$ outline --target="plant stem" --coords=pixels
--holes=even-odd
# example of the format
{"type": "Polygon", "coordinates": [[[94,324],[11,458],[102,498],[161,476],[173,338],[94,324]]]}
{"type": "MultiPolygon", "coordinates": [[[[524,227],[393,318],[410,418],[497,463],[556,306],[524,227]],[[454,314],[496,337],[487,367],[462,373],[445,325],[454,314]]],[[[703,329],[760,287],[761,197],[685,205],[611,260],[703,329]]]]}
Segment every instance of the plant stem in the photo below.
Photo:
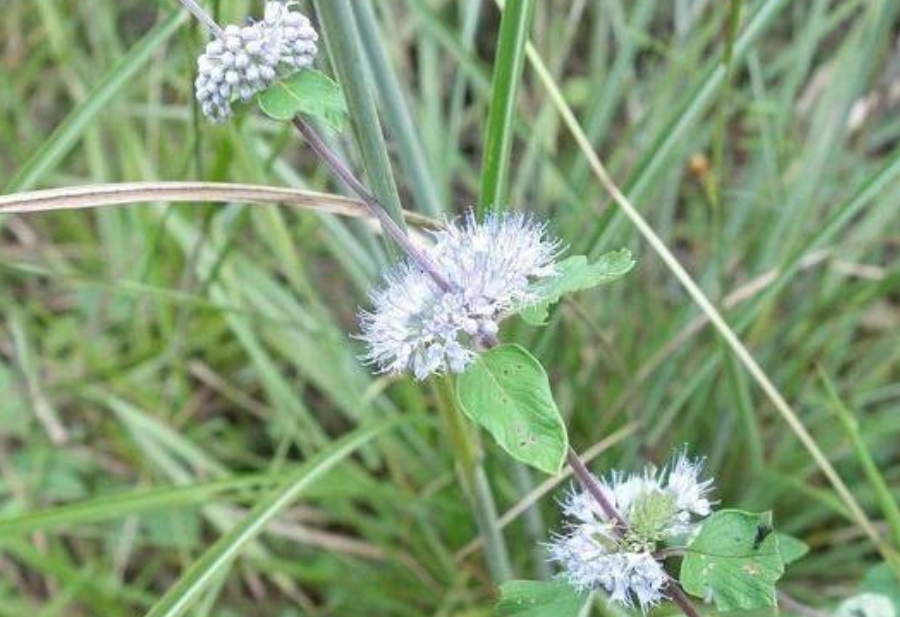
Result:
{"type": "Polygon", "coordinates": [[[451,288],[449,283],[429,256],[412,242],[409,237],[388,214],[385,208],[367,189],[348,167],[325,143],[310,124],[300,116],[295,116],[293,123],[312,149],[351,190],[357,194],[373,217],[377,218],[385,232],[427,273],[431,276],[442,289],[447,290],[451,288]]]}
{"type": "Polygon", "coordinates": [[[567,461],[580,485],[591,494],[600,506],[606,516],[615,522],[620,533],[624,533],[627,528],[627,523],[621,515],[608,500],[602,489],[593,476],[586,467],[574,449],[570,447],[567,453],[567,461]]]}
{"type": "Polygon", "coordinates": [[[679,607],[687,617],[700,617],[700,613],[692,603],[685,593],[674,579],[670,577],[670,582],[668,591],[671,598],[679,607]]]}
{"type": "Polygon", "coordinates": [[[184,7],[209,29],[212,34],[218,38],[224,36],[224,32],[220,26],[215,21],[195,0],[179,0],[184,7]]]}
{"type": "MultiPolygon", "coordinates": [[[[553,578],[553,571],[547,557],[546,548],[543,543],[546,539],[547,525],[539,507],[535,503],[527,507],[522,515],[528,540],[532,546],[532,557],[534,564],[534,573],[538,579],[547,580],[553,578]]],[[[537,487],[529,467],[517,461],[511,461],[512,479],[520,496],[525,497],[532,493],[537,487]]]]}
{"type": "Polygon", "coordinates": [[[896,549],[900,547],[900,509],[890,490],[860,431],[859,421],[849,407],[845,405],[838,392],[836,386],[822,367],[818,367],[819,374],[826,389],[826,393],[853,448],[857,459],[874,493],[877,502],[885,518],[896,549]]]}
{"type": "Polygon", "coordinates": [[[449,441],[456,458],[458,475],[473,509],[473,513],[482,539],[489,572],[494,583],[498,585],[510,579],[512,575],[508,551],[498,520],[497,510],[489,483],[480,460],[479,448],[462,418],[461,410],[457,406],[451,378],[447,376],[441,376],[435,380],[438,406],[449,441]]]}

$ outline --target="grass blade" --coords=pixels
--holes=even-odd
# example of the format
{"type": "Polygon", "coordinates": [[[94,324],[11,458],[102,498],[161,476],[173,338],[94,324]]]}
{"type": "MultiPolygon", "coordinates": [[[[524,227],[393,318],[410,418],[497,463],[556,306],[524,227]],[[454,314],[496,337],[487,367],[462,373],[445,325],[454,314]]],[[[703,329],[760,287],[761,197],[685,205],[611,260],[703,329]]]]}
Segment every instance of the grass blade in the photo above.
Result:
{"type": "Polygon", "coordinates": [[[832,408],[838,417],[846,435],[850,441],[859,464],[862,468],[869,483],[874,493],[878,504],[887,523],[896,547],[900,547],[900,509],[860,432],[859,422],[852,412],[843,402],[833,382],[820,366],[819,372],[832,408]]]}
{"type": "Polygon", "coordinates": [[[403,228],[403,224],[400,202],[370,85],[370,77],[365,68],[364,51],[353,10],[348,0],[316,0],[314,4],[321,23],[333,67],[345,94],[350,112],[351,124],[366,175],[372,191],[387,210],[389,215],[403,228]]]}
{"type": "Polygon", "coordinates": [[[480,194],[478,204],[478,216],[482,217],[491,209],[503,211],[507,206],[509,180],[508,174],[514,131],[516,101],[525,59],[525,50],[535,6],[534,0],[508,0],[503,7],[497,54],[495,59],[489,112],[483,156],[480,194]]]}
{"type": "Polygon", "coordinates": [[[379,30],[374,10],[374,2],[361,2],[354,6],[359,28],[359,32],[381,101],[385,122],[397,145],[397,151],[403,171],[408,178],[411,189],[419,208],[431,216],[438,216],[444,211],[427,159],[413,123],[413,118],[396,74],[391,66],[382,42],[382,34],[379,30]]]}
{"type": "Polygon", "coordinates": [[[17,192],[32,188],[52,170],[75,145],[83,133],[114,98],[125,88],[153,57],[155,52],[167,41],[188,18],[187,12],[177,10],[157,25],[107,74],[83,103],[76,108],[53,132],[4,188],[4,192],[17,192]]]}
{"type": "Polygon", "coordinates": [[[245,519],[211,546],[200,559],[196,560],[180,579],[145,616],[148,617],[176,617],[183,614],[201,594],[234,559],[245,545],[261,533],[274,516],[291,504],[296,497],[324,474],[358,449],[389,428],[395,427],[399,422],[391,422],[372,427],[361,428],[333,444],[305,464],[282,486],[257,505],[245,519]]]}
{"type": "Polygon", "coordinates": [[[254,474],[181,486],[149,489],[105,496],[76,503],[67,504],[0,520],[0,537],[22,536],[38,531],[54,530],[71,526],[104,522],[140,513],[205,504],[214,497],[221,494],[269,486],[284,479],[287,474],[254,474]]]}

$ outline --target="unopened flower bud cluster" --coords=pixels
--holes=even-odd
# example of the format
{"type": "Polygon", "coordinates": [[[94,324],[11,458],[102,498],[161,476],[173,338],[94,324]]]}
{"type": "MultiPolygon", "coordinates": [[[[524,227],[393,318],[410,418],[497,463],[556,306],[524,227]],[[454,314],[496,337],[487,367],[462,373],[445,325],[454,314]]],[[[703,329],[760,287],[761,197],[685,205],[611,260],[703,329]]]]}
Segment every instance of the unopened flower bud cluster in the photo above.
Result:
{"type": "Polygon", "coordinates": [[[223,30],[223,34],[210,41],[205,51],[198,59],[198,76],[195,83],[195,92],[203,113],[214,122],[222,122],[232,114],[232,102],[239,99],[245,101],[267,88],[278,78],[287,76],[312,65],[318,51],[316,43],[318,36],[309,19],[294,9],[295,2],[282,2],[273,0],[266,3],[264,19],[244,26],[228,25],[223,30]]]}
{"type": "Polygon", "coordinates": [[[644,612],[664,599],[669,578],[657,556],[657,551],[673,540],[686,538],[696,527],[699,520],[711,513],[711,503],[708,498],[713,480],[701,480],[702,462],[689,459],[682,453],[666,468],[660,471],[650,468],[639,474],[613,473],[608,480],[596,479],[608,501],[623,518],[628,528],[624,531],[610,519],[589,492],[574,490],[566,497],[562,508],[567,519],[566,532],[558,535],[549,546],[551,560],[563,566],[563,576],[578,590],[604,589],[609,595],[610,601],[638,607],[644,612]]]}

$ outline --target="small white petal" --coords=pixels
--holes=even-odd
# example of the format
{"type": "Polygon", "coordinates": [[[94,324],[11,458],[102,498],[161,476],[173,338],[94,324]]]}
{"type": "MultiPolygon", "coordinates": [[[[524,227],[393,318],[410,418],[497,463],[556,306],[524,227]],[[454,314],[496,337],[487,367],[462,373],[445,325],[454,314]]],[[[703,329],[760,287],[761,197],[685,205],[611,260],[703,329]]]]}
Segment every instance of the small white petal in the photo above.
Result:
{"type": "Polygon", "coordinates": [[[568,520],[565,534],[556,536],[549,546],[550,560],[562,565],[564,577],[578,590],[605,589],[611,601],[638,607],[645,613],[664,598],[668,577],[662,566],[652,554],[664,542],[692,528],[694,517],[707,514],[710,506],[707,496],[712,484],[711,480],[699,481],[703,464],[680,454],[668,469],[659,470],[649,467],[638,473],[627,474],[615,471],[606,479],[594,479],[602,492],[631,529],[631,533],[623,537],[590,493],[579,490],[571,490],[562,501],[563,512],[568,520]],[[662,537],[657,536],[654,530],[652,538],[635,538],[632,520],[647,524],[648,504],[664,504],[657,512],[663,512],[662,537]]]}

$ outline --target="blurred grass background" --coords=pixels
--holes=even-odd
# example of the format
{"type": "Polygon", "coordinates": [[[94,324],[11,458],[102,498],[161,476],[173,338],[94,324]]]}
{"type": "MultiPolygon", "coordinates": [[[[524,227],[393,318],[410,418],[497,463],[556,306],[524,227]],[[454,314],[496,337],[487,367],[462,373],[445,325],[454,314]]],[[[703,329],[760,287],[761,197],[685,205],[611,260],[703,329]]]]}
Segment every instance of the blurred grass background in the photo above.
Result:
{"type": "MultiPolygon", "coordinates": [[[[201,592],[189,615],[490,615],[493,591],[481,553],[468,546],[478,536],[435,411],[435,392],[404,379],[374,377],[359,363],[354,314],[388,256],[366,224],[273,206],[145,204],[106,210],[3,217],[0,226],[0,615],[144,615],[211,544],[317,452],[334,452],[334,442],[357,427],[399,420],[313,484],[201,592]]],[[[634,0],[536,2],[530,39],[612,175],[742,336],[886,537],[883,502],[867,481],[859,448],[839,421],[840,401],[858,420],[863,444],[895,496],[900,488],[900,301],[898,180],[900,173],[900,5],[892,0],[634,0]]],[[[503,337],[532,348],[546,366],[577,449],[599,445],[596,470],[663,461],[674,446],[708,457],[722,505],[774,510],[777,527],[809,542],[813,553],[791,568],[782,589],[803,603],[828,609],[855,589],[878,555],[786,425],[703,321],[697,308],[603,192],[527,61],[514,117],[505,118],[514,136],[508,203],[546,217],[574,251],[597,253],[627,245],[640,265],[625,281],[567,300],[543,331],[510,322],[503,337]]],[[[36,188],[124,181],[198,179],[340,190],[289,129],[251,112],[222,128],[203,122],[191,100],[194,60],[206,37],[172,2],[89,0],[3,0],[0,35],[0,186],[5,194],[36,188]]],[[[359,144],[359,132],[330,137],[383,196],[395,188],[404,207],[435,217],[451,216],[477,201],[499,20],[496,5],[484,0],[335,1],[326,11],[353,8],[349,42],[327,35],[319,65],[331,71],[327,50],[355,44],[365,63],[357,68],[375,96],[390,159],[378,160],[379,143],[359,144]]],[[[558,524],[555,501],[548,496],[504,528],[517,576],[547,575],[536,541],[558,524]]],[[[517,507],[542,478],[526,478],[485,439],[485,466],[501,513],[517,507]]],[[[210,4],[223,23],[261,12],[261,1],[210,4]]]]}

